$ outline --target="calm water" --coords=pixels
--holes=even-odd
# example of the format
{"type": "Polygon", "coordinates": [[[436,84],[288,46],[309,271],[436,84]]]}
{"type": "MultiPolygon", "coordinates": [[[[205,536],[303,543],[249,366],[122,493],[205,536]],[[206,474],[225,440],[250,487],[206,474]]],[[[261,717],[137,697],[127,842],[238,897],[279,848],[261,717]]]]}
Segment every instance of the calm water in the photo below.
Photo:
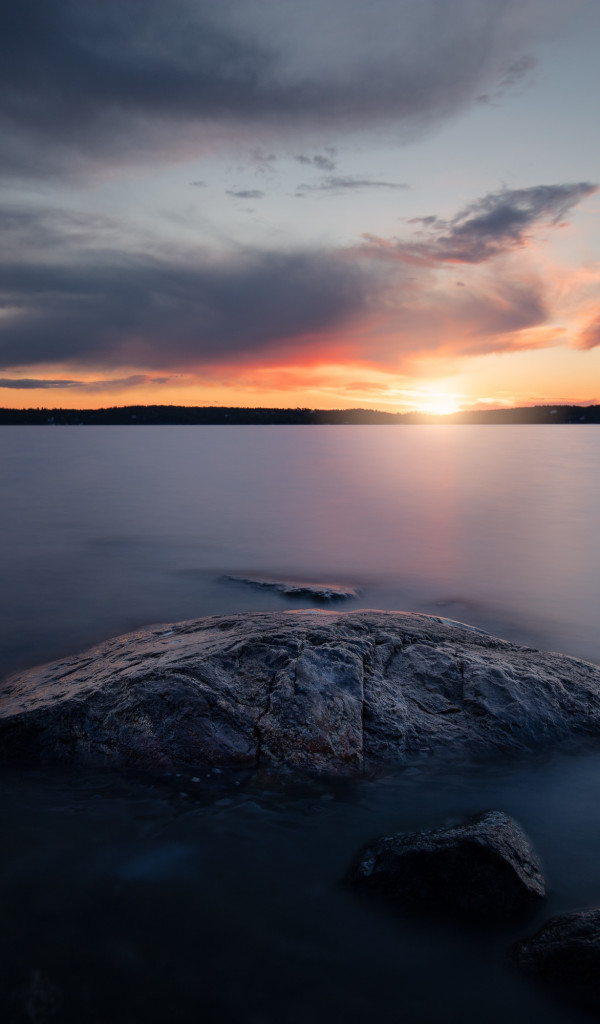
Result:
{"type": "Polygon", "coordinates": [[[142,624],[223,612],[289,607],[286,598],[220,583],[221,574],[250,572],[356,583],[363,589],[356,607],[416,610],[443,614],[489,628],[500,635],[600,662],[598,611],[600,592],[600,430],[597,426],[329,427],[183,427],[3,428],[0,434],[2,501],[0,508],[1,574],[6,582],[0,593],[0,672],[52,658],[142,624]]]}
{"type": "MultiPolygon", "coordinates": [[[[396,919],[352,897],[338,882],[357,851],[368,838],[390,830],[429,827],[493,806],[515,814],[536,843],[553,885],[545,915],[600,903],[600,754],[591,753],[440,777],[412,773],[340,785],[226,773],[151,779],[35,770],[3,773],[2,810],[6,840],[0,853],[0,906],[5,929],[0,955],[7,1005],[3,1019],[18,1023],[195,1021],[240,1024],[300,1024],[371,1019],[415,1024],[523,1021],[565,1024],[585,1019],[513,974],[505,961],[506,946],[537,924],[489,936],[396,919]]],[[[358,585],[362,596],[348,607],[396,608],[442,614],[536,646],[563,651],[600,663],[600,427],[357,427],[2,428],[0,674],[55,657],[143,624],[224,612],[299,606],[276,594],[222,582],[223,574],[260,574],[358,585]]]]}

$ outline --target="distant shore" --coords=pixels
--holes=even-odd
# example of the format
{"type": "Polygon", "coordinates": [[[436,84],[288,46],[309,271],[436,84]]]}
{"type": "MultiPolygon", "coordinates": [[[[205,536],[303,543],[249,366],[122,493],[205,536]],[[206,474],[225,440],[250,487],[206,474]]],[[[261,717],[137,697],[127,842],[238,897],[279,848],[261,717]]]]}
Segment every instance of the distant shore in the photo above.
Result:
{"type": "Polygon", "coordinates": [[[366,409],[330,410],[271,408],[201,407],[150,405],[104,408],[92,410],[39,408],[21,409],[0,408],[0,425],[291,425],[409,425],[432,424],[559,424],[600,423],[600,405],[581,406],[571,405],[546,405],[530,407],[456,412],[448,415],[437,415],[416,412],[392,413],[366,409]]]}

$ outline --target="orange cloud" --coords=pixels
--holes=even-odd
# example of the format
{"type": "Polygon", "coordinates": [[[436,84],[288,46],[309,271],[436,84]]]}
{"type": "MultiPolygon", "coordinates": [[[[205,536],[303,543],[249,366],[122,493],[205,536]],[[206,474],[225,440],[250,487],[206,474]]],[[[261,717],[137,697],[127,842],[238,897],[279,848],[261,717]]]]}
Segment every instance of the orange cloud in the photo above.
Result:
{"type": "Polygon", "coordinates": [[[600,345],[600,314],[586,324],[583,330],[578,333],[576,342],[577,347],[585,350],[594,348],[600,345]]]}
{"type": "MultiPolygon", "coordinates": [[[[212,260],[207,253],[178,261],[139,252],[126,258],[88,252],[84,261],[68,246],[62,254],[32,243],[63,227],[33,211],[16,211],[7,225],[17,234],[4,265],[7,301],[0,318],[1,393],[15,406],[43,402],[74,407],[142,402],[348,406],[357,403],[389,408],[411,402],[410,385],[432,388],[446,405],[455,394],[473,402],[491,390],[483,380],[478,395],[452,380],[467,371],[476,379],[475,362],[574,345],[586,351],[599,346],[598,267],[567,268],[552,262],[543,243],[532,241],[536,224],[558,224],[565,210],[593,187],[581,184],[496,192],[469,205],[450,222],[424,217],[421,238],[409,244],[395,239],[350,248],[293,252],[238,252],[212,260]],[[19,245],[25,246],[28,258],[16,259],[19,245]],[[404,256],[418,250],[420,262],[404,256]]],[[[547,394],[557,390],[546,381],[547,394]]]]}

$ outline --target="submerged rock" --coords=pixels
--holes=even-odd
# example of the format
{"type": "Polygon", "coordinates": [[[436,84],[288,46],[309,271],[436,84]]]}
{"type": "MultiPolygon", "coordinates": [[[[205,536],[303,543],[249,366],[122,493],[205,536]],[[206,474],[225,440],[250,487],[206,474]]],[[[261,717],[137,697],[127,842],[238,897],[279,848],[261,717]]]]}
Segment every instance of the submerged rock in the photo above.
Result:
{"type": "Polygon", "coordinates": [[[517,823],[503,812],[491,811],[476,816],[462,825],[415,833],[397,834],[376,840],[365,849],[349,878],[353,884],[384,899],[397,909],[452,916],[492,924],[514,920],[546,895],[546,884],[539,861],[529,841],[517,823]]]}
{"type": "Polygon", "coordinates": [[[254,577],[231,575],[225,575],[222,580],[229,582],[245,584],[256,588],[273,590],[286,596],[307,598],[311,597],[320,601],[331,601],[352,599],[358,597],[358,590],[353,587],[329,583],[314,583],[303,581],[281,580],[258,576],[254,577]]]}
{"type": "Polygon", "coordinates": [[[206,764],[269,765],[334,772],[368,769],[388,763],[406,765],[427,757],[430,761],[522,753],[600,733],[600,667],[504,642],[458,623],[425,615],[374,611],[340,613],[308,610],[209,617],[135,632],[108,641],[78,655],[6,679],[0,701],[0,758],[159,767],[206,764]]]}
{"type": "Polygon", "coordinates": [[[513,960],[525,973],[545,983],[559,993],[579,1003],[600,1011],[600,908],[551,918],[533,935],[518,943],[513,950],[513,960]]]}

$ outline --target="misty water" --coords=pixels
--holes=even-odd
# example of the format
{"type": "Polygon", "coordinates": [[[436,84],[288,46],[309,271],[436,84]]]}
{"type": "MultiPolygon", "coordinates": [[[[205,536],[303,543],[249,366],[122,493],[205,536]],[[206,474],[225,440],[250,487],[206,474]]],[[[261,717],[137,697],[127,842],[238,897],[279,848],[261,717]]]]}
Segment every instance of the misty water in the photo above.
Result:
{"type": "MultiPolygon", "coordinates": [[[[217,1022],[281,1024],[377,1018],[385,1022],[575,1021],[587,1019],[513,973],[505,951],[549,914],[600,904],[600,747],[569,756],[547,752],[531,763],[491,764],[485,771],[405,772],[351,782],[280,778],[268,774],[201,771],[155,777],[40,769],[3,770],[0,902],[4,927],[0,958],[9,1022],[217,1022]],[[491,807],[514,814],[534,841],[552,885],[546,907],[521,927],[484,933],[392,916],[349,893],[340,882],[362,844],[379,833],[436,826],[491,807]]],[[[0,672],[4,674],[78,650],[141,625],[229,612],[318,606],[222,579],[226,574],[340,583],[359,587],[359,598],[341,607],[415,610],[468,622],[502,637],[600,662],[600,427],[548,427],[134,427],[4,427],[0,433],[0,469],[4,495],[0,511],[0,672]]]]}

